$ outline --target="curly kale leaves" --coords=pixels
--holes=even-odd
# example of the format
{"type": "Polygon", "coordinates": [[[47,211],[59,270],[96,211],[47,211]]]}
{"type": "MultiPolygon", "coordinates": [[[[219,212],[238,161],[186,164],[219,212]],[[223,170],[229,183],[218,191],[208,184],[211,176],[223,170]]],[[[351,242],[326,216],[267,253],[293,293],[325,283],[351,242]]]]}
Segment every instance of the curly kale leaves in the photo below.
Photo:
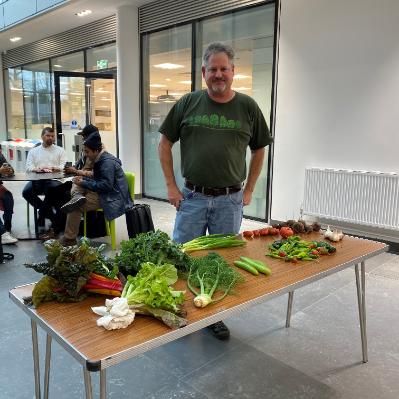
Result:
{"type": "Polygon", "coordinates": [[[150,262],[159,265],[163,263],[173,264],[179,272],[187,272],[190,264],[190,258],[182,250],[181,245],[171,241],[168,235],[164,232],[157,230],[158,231],[139,234],[134,238],[127,241],[122,241],[120,254],[116,258],[116,262],[121,272],[125,275],[136,275],[139,271],[143,263],[150,262]]]}

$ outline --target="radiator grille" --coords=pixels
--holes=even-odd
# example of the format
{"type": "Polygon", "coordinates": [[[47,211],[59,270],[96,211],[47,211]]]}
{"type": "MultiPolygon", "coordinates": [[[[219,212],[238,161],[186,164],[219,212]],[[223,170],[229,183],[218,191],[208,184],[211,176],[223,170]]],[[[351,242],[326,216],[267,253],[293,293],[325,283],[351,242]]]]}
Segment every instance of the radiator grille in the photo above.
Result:
{"type": "Polygon", "coordinates": [[[323,218],[376,227],[399,230],[399,175],[395,173],[390,173],[344,170],[316,168],[306,168],[305,177],[303,209],[304,214],[316,216],[323,218]]]}

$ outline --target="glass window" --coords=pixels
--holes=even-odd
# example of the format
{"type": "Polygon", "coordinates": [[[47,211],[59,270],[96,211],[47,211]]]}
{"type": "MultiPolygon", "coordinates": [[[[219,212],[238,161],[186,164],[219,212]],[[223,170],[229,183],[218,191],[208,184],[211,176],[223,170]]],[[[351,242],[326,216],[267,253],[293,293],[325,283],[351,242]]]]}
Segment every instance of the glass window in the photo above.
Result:
{"type": "MultiPolygon", "coordinates": [[[[143,77],[144,81],[144,97],[143,101],[144,121],[144,191],[146,195],[161,198],[167,198],[167,192],[158,157],[159,128],[174,103],[184,94],[191,91],[191,24],[146,35],[143,39],[144,59],[143,77]]],[[[180,146],[177,142],[173,147],[174,169],[177,182],[180,187],[183,183],[180,170],[180,146]]]]}
{"type": "Polygon", "coordinates": [[[87,50],[87,71],[100,71],[100,70],[116,68],[117,64],[116,59],[116,46],[114,43],[109,45],[101,46],[90,49],[87,50]]]}
{"type": "MultiPolygon", "coordinates": [[[[232,88],[236,91],[244,93],[254,98],[262,111],[269,126],[270,122],[272,83],[274,28],[274,4],[266,5],[205,20],[198,24],[197,30],[198,56],[196,60],[196,87],[207,87],[201,75],[202,54],[208,44],[215,41],[221,41],[230,44],[236,51],[235,74],[232,88]]],[[[267,146],[263,168],[255,188],[251,204],[243,209],[245,215],[264,219],[266,211],[267,177],[268,148],[267,146]]],[[[248,148],[247,155],[247,170],[251,154],[248,148]]]]}
{"type": "Polygon", "coordinates": [[[84,70],[84,55],[83,51],[79,51],[74,53],[59,57],[53,58],[51,60],[52,70],[55,71],[81,72],[85,71],[84,70]]]}
{"type": "Polygon", "coordinates": [[[4,22],[6,26],[13,24],[32,15],[36,13],[36,1],[16,0],[11,0],[4,3],[3,8],[4,18],[4,22]]]}
{"type": "Polygon", "coordinates": [[[6,102],[7,116],[8,138],[12,139],[19,138],[25,138],[24,111],[22,81],[22,73],[21,68],[10,68],[4,71],[5,92],[6,102]]]}
{"type": "Polygon", "coordinates": [[[22,71],[22,77],[23,95],[25,116],[26,132],[26,138],[40,138],[41,132],[44,127],[53,125],[52,104],[52,92],[48,61],[44,61],[42,62],[34,63],[23,66],[22,71]]]}

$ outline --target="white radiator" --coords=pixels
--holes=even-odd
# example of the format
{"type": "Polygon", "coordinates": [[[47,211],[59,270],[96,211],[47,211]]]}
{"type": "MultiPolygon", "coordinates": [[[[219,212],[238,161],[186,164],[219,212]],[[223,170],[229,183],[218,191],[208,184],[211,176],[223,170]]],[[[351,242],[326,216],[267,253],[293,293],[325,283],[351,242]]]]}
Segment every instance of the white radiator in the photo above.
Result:
{"type": "Polygon", "coordinates": [[[305,175],[303,213],[328,219],[389,229],[399,230],[399,175],[395,173],[390,173],[312,168],[306,168],[305,175]]]}

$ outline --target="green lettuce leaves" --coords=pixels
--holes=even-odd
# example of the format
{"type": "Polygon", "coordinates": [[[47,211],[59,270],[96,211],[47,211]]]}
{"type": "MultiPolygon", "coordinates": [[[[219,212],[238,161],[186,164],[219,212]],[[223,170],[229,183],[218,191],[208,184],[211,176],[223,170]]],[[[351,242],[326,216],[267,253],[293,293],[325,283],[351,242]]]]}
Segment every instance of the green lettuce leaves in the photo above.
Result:
{"type": "Polygon", "coordinates": [[[168,264],[156,265],[150,262],[142,263],[141,269],[135,277],[129,276],[126,284],[122,293],[122,297],[126,297],[129,305],[145,304],[153,308],[168,310],[176,313],[180,311],[179,307],[184,301],[184,291],[176,291],[170,286],[176,282],[178,278],[176,269],[174,265],[168,264]]]}

